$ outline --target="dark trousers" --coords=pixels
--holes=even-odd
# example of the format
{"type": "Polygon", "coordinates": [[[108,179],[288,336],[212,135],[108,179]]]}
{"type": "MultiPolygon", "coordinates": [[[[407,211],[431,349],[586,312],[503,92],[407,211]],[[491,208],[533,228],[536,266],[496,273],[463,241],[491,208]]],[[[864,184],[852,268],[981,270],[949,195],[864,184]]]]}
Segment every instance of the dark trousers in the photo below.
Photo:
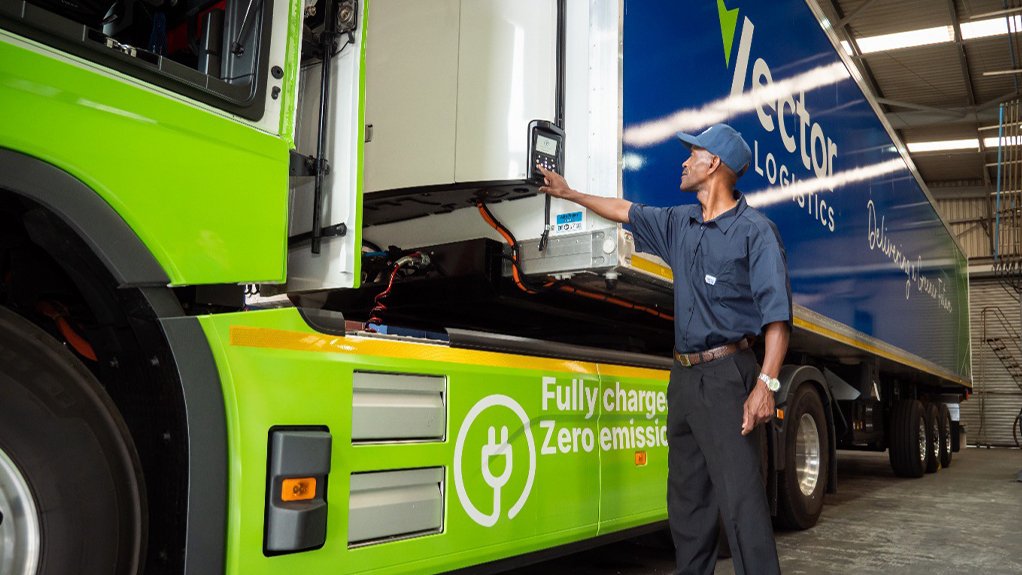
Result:
{"type": "Polygon", "coordinates": [[[672,369],[668,391],[668,440],[669,446],[668,513],[676,554],[678,574],[709,575],[713,573],[717,554],[718,514],[721,518],[731,549],[735,574],[771,574],[780,572],[761,470],[760,428],[748,436],[741,435],[744,402],[755,384],[760,370],[754,353],[747,349],[727,357],[691,367],[683,367],[676,361],[672,369]]]}

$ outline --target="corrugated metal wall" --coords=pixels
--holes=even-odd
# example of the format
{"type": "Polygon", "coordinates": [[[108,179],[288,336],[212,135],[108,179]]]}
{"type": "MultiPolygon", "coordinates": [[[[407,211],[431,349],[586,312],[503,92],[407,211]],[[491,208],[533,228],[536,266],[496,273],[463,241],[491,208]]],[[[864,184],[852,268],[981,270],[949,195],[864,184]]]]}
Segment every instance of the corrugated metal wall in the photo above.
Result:
{"type": "MultiPolygon", "coordinates": [[[[974,389],[972,397],[961,405],[961,417],[967,431],[967,441],[971,444],[1003,446],[1014,446],[1012,425],[1022,406],[1022,390],[994,354],[983,336],[1009,337],[1008,332],[997,318],[993,308],[999,309],[1016,331],[1022,332],[1019,303],[1013,292],[1009,294],[996,279],[974,279],[970,283],[970,307],[974,389]]],[[[1016,347],[1022,342],[1016,341],[1009,343],[1009,349],[1014,349],[1017,362],[1022,363],[1022,355],[1016,347]]]]}
{"type": "Polygon", "coordinates": [[[959,240],[968,258],[992,257],[990,239],[983,225],[988,217],[986,200],[981,197],[968,197],[964,198],[942,199],[938,200],[938,208],[945,219],[949,223],[953,233],[959,240]]]}

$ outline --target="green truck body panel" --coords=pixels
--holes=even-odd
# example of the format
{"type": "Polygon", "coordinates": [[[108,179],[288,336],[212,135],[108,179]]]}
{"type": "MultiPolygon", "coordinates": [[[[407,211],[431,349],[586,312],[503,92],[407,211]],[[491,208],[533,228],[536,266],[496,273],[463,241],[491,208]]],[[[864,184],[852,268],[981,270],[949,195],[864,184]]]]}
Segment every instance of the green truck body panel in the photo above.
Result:
{"type": "MultiPolygon", "coordinates": [[[[439,344],[323,335],[308,328],[294,308],[203,317],[201,321],[219,365],[225,400],[231,454],[227,562],[230,573],[316,572],[328,567],[334,573],[421,573],[450,569],[512,556],[665,519],[667,452],[665,444],[667,372],[456,349],[439,344]],[[326,543],[321,549],[289,555],[267,557],[262,554],[268,433],[273,426],[327,426],[332,436],[332,469],[328,482],[328,527],[326,543]],[[348,546],[349,482],[353,473],[431,467],[444,468],[443,527],[440,533],[357,547],[348,546]],[[446,377],[447,423],[445,438],[435,441],[352,444],[352,379],[355,372],[433,375],[446,377]],[[471,516],[493,516],[494,492],[482,478],[480,456],[490,428],[507,427],[513,470],[501,493],[499,516],[487,527],[471,516]],[[461,466],[466,503],[456,486],[457,467],[461,466]],[[510,518],[514,504],[521,510],[510,518]],[[529,488],[529,469],[535,472],[529,488]]],[[[503,472],[503,460],[489,463],[495,476],[503,472]]]]}
{"type": "Polygon", "coordinates": [[[68,172],[94,190],[120,214],[162,265],[173,285],[266,282],[281,282],[285,280],[289,146],[280,138],[113,75],[88,64],[46,54],[45,46],[30,50],[28,42],[9,43],[10,36],[0,35],[0,109],[5,111],[0,127],[0,145],[44,160],[68,172]]]}

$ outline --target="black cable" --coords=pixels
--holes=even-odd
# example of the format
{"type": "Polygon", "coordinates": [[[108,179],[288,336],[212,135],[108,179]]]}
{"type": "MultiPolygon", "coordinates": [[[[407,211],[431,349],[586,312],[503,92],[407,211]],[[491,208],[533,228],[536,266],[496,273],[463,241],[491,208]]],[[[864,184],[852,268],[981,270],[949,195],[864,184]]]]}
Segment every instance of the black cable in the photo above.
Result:
{"type": "Polygon", "coordinates": [[[544,228],[539,241],[538,247],[538,251],[543,252],[546,248],[548,243],[551,226],[550,221],[552,200],[550,194],[545,194],[544,217],[544,228]]]}
{"type": "Polygon", "coordinates": [[[324,30],[320,37],[323,52],[322,57],[317,144],[316,151],[316,166],[312,221],[311,244],[311,252],[318,255],[321,251],[322,231],[322,214],[324,178],[326,170],[327,120],[330,109],[330,101],[331,63],[333,46],[336,39],[336,6],[333,10],[328,10],[325,14],[324,30]]]}
{"type": "Polygon", "coordinates": [[[564,129],[565,111],[566,37],[566,0],[558,0],[557,5],[556,75],[555,98],[555,122],[559,128],[564,129]]]}
{"type": "MultiPolygon", "coordinates": [[[[563,131],[565,124],[565,102],[566,46],[566,0],[557,0],[557,25],[556,58],[555,111],[555,123],[563,131]]],[[[540,253],[547,249],[551,227],[551,207],[552,201],[551,196],[547,193],[544,205],[544,228],[537,248],[540,253]]],[[[563,164],[560,170],[564,171],[563,164]]]]}
{"type": "Polygon", "coordinates": [[[332,56],[336,57],[338,55],[348,46],[354,44],[354,38],[352,32],[348,32],[346,41],[338,48],[333,52],[332,56]]]}

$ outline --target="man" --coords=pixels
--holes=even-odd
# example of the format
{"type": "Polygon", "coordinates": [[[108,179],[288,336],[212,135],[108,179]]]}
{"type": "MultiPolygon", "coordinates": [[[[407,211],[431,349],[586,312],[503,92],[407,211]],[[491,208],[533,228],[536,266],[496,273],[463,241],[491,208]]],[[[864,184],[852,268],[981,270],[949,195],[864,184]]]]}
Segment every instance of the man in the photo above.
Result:
{"type": "Polygon", "coordinates": [[[760,467],[761,451],[756,426],[772,419],[777,378],[787,349],[792,316],[790,289],[783,246],[774,223],[749,206],[734,186],[751,161],[750,147],[732,127],[718,123],[697,136],[677,134],[692,154],[683,164],[680,190],[695,193],[698,204],[662,208],[642,206],[623,199],[598,197],[572,190],[561,175],[542,169],[546,180],[542,192],[575,202],[608,219],[632,225],[637,250],[657,255],[671,266],[674,276],[675,302],[675,360],[668,390],[668,434],[669,438],[668,517],[676,549],[677,574],[712,574],[716,559],[719,514],[728,537],[736,573],[774,574],[780,572],[760,467]],[[766,342],[762,369],[750,348],[752,339],[762,333],[766,342]]]}

